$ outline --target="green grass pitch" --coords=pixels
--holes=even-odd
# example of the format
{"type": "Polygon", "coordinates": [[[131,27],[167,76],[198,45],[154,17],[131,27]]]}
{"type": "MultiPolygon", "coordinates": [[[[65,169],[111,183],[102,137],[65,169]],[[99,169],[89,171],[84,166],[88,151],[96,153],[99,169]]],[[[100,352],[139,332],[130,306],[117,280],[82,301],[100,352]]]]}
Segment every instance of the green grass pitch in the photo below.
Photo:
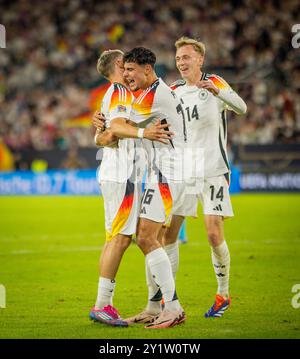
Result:
{"type": "MultiPolygon", "coordinates": [[[[300,309],[295,309],[291,306],[293,285],[300,283],[300,194],[246,194],[231,197],[236,215],[234,219],[226,221],[225,230],[227,240],[231,253],[231,284],[232,306],[221,319],[204,319],[203,314],[212,304],[216,288],[216,282],[211,263],[210,252],[203,227],[203,218],[188,220],[188,244],[180,245],[180,267],[177,279],[177,291],[188,318],[185,324],[170,329],[146,330],[140,325],[123,328],[112,328],[88,320],[89,309],[95,302],[98,278],[98,257],[104,241],[104,224],[103,201],[97,197],[0,197],[0,283],[6,287],[6,308],[0,309],[0,338],[187,338],[300,338],[300,309]]],[[[114,303],[124,317],[134,314],[144,308],[147,295],[144,271],[144,258],[137,246],[133,244],[125,254],[118,274],[114,303]]]]}

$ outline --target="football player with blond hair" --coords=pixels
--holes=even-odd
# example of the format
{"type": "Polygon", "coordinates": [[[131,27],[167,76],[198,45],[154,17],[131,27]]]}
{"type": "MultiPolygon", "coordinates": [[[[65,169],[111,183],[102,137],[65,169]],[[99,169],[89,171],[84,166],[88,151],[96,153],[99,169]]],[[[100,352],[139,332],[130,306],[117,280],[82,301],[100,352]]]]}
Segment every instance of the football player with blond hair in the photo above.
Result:
{"type": "Polygon", "coordinates": [[[194,188],[195,194],[187,194],[183,206],[177,210],[172,220],[171,226],[166,232],[164,238],[165,248],[172,252],[171,260],[174,274],[178,269],[179,260],[178,251],[177,235],[185,216],[197,217],[198,200],[201,200],[208,241],[211,247],[212,262],[218,285],[215,301],[210,309],[205,313],[205,317],[221,317],[230,304],[229,287],[230,253],[224,235],[224,219],[234,217],[229,194],[230,170],[226,148],[227,142],[227,123],[226,114],[229,109],[239,115],[246,114],[247,106],[242,99],[223,78],[215,74],[206,73],[202,69],[205,57],[205,45],[201,42],[191,38],[183,37],[176,41],[176,65],[181,75],[182,79],[175,82],[171,87],[175,93],[180,99],[186,124],[188,146],[192,149],[200,148],[203,152],[203,181],[201,181],[201,188],[194,188]]]}

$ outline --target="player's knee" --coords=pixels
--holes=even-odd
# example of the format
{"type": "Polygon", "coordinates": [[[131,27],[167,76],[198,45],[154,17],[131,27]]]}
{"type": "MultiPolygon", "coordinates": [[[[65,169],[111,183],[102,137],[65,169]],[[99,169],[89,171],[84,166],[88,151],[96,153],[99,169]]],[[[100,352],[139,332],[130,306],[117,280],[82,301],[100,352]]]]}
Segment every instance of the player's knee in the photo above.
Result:
{"type": "Polygon", "coordinates": [[[151,234],[148,229],[147,226],[141,225],[140,224],[137,236],[137,244],[142,250],[143,251],[147,251],[147,250],[151,245],[151,244],[155,239],[152,232],[151,234]]]}
{"type": "Polygon", "coordinates": [[[118,235],[117,237],[113,239],[114,241],[113,246],[114,244],[114,248],[116,248],[120,251],[124,252],[129,246],[131,242],[131,238],[128,236],[118,235]]]}
{"type": "Polygon", "coordinates": [[[131,243],[131,238],[126,237],[128,238],[122,240],[120,244],[120,248],[124,251],[128,248],[131,243]]]}
{"type": "Polygon", "coordinates": [[[219,231],[215,230],[209,230],[207,233],[208,240],[211,246],[215,247],[218,246],[222,243],[223,239],[219,231]]]}
{"type": "Polygon", "coordinates": [[[152,236],[146,235],[146,231],[145,233],[140,233],[137,237],[137,244],[143,252],[147,252],[149,248],[150,248],[153,241],[153,240],[152,236]]]}
{"type": "Polygon", "coordinates": [[[148,242],[146,238],[142,236],[138,236],[136,242],[140,249],[144,252],[147,250],[148,246],[148,242]]]}

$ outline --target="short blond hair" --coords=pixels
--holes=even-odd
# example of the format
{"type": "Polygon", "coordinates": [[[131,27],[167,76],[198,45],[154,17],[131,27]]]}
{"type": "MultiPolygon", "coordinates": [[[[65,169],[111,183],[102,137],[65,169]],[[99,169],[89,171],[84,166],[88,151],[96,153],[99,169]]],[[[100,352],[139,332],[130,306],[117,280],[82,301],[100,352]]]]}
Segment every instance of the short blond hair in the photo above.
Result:
{"type": "Polygon", "coordinates": [[[175,42],[175,46],[177,50],[178,49],[182,47],[182,46],[191,45],[193,46],[194,50],[201,54],[203,57],[205,54],[205,47],[204,43],[201,42],[196,40],[197,39],[190,38],[183,36],[175,42]]]}
{"type": "Polygon", "coordinates": [[[97,62],[97,69],[98,73],[106,78],[108,78],[113,72],[116,59],[120,57],[121,55],[123,58],[124,53],[120,50],[117,49],[113,50],[107,50],[102,53],[99,58],[97,62]]]}

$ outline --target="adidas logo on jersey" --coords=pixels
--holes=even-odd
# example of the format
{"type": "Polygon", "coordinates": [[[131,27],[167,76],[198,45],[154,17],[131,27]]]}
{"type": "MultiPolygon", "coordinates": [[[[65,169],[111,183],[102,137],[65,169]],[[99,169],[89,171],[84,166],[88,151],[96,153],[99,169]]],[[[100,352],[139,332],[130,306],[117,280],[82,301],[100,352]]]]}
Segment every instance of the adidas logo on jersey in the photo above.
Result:
{"type": "Polygon", "coordinates": [[[221,205],[219,205],[214,208],[212,209],[215,211],[222,211],[222,209],[221,205]]]}

